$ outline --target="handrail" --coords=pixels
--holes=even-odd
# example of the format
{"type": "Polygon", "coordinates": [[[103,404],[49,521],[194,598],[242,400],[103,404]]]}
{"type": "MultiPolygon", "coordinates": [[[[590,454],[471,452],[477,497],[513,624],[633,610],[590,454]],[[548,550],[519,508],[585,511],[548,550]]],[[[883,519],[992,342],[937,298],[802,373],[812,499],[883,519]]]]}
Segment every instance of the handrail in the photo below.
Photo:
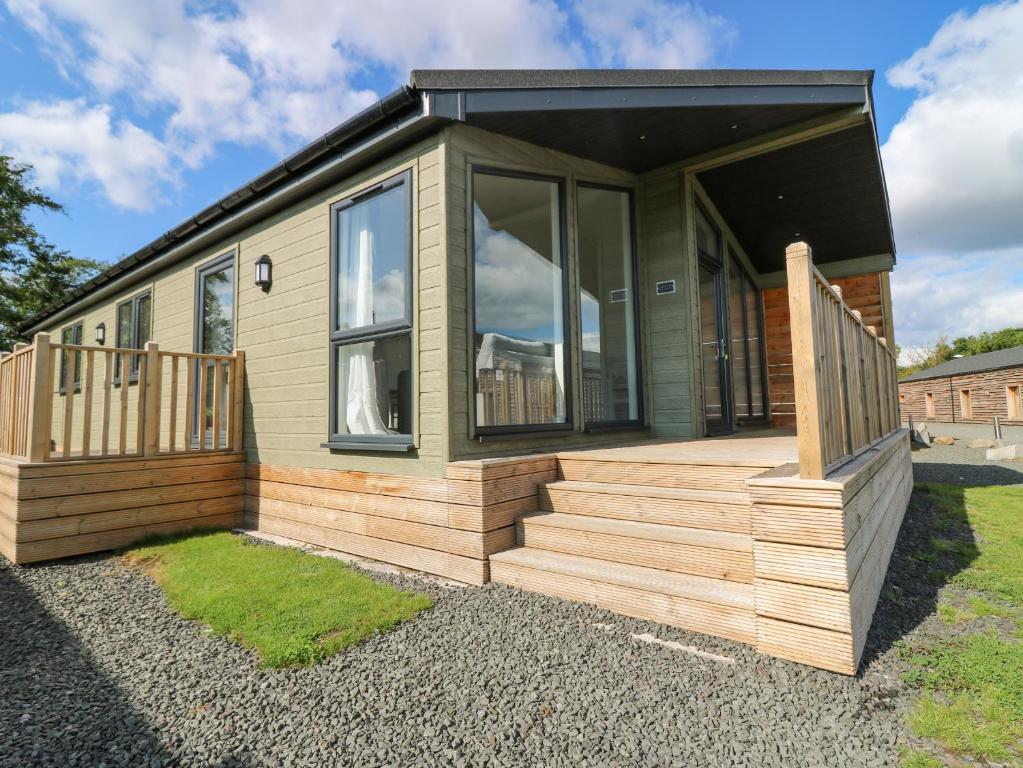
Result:
{"type": "Polygon", "coordinates": [[[875,328],[864,324],[860,314],[845,303],[840,287],[831,285],[813,264],[810,246],[798,241],[786,247],[786,256],[792,344],[798,452],[801,478],[819,479],[869,449],[899,427],[896,360],[884,337],[878,335],[875,328]]]}
{"type": "Polygon", "coordinates": [[[0,457],[19,461],[42,462],[100,457],[141,456],[242,449],[244,353],[216,354],[161,350],[156,342],[148,342],[143,349],[50,343],[48,333],[36,334],[33,344],[0,356],[0,457]]]}

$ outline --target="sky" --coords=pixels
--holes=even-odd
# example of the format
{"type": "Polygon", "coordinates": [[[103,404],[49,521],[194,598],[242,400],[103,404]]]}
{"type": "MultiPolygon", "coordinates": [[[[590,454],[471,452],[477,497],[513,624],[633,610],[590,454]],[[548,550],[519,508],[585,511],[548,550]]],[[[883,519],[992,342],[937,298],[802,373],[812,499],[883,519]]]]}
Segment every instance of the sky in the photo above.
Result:
{"type": "Polygon", "coordinates": [[[561,67],[873,69],[876,114],[899,254],[892,280],[896,337],[905,354],[946,334],[950,338],[1023,323],[1023,3],[944,2],[669,2],[665,0],[448,0],[444,2],[277,0],[0,0],[0,151],[34,166],[38,185],[66,207],[66,214],[38,214],[36,224],[51,242],[77,255],[111,263],[132,252],[406,81],[411,68],[561,67]]]}

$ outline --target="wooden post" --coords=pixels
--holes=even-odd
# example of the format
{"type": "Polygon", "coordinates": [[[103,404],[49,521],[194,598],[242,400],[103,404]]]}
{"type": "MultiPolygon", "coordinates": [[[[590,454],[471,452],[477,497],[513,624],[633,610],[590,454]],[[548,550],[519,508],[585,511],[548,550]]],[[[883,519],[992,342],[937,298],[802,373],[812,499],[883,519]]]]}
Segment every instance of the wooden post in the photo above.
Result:
{"type": "Polygon", "coordinates": [[[162,374],[158,343],[153,341],[145,343],[146,363],[144,390],[144,409],[140,409],[140,413],[144,413],[144,455],[153,456],[159,454],[159,441],[161,410],[161,403],[160,394],[162,374]]]}
{"type": "Polygon", "coordinates": [[[801,478],[823,479],[825,470],[823,425],[821,415],[818,387],[818,350],[817,325],[814,315],[814,299],[816,288],[810,247],[805,242],[795,242],[786,247],[787,278],[791,329],[793,378],[794,383],[798,455],[801,478]]]}
{"type": "Polygon", "coordinates": [[[232,386],[232,395],[233,429],[231,437],[232,444],[230,446],[233,450],[239,452],[244,449],[243,435],[244,431],[243,423],[244,411],[244,373],[245,353],[241,350],[234,350],[235,359],[233,363],[231,380],[232,386]]]}
{"type": "Polygon", "coordinates": [[[50,383],[51,379],[49,368],[51,357],[49,335],[45,333],[37,333],[34,338],[34,347],[28,416],[30,436],[28,458],[29,462],[43,462],[49,459],[53,398],[50,383]]]}

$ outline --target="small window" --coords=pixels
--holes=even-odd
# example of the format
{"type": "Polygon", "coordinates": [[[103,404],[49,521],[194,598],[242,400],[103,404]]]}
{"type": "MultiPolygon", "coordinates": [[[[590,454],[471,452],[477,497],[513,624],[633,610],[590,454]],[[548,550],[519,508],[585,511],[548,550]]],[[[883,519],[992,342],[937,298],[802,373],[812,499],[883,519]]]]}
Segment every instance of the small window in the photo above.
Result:
{"type": "Polygon", "coordinates": [[[371,443],[412,444],[412,370],[411,263],[411,173],[407,172],[332,206],[331,313],[331,400],[329,434],[330,443],[371,443]]]}
{"type": "Polygon", "coordinates": [[[971,393],[969,389],[961,389],[959,394],[960,398],[961,414],[963,418],[972,418],[972,404],[971,393]]]}
{"type": "MultiPolygon", "coordinates": [[[[151,293],[147,291],[117,305],[116,314],[116,346],[120,348],[137,349],[141,350],[151,338],[151,293]]],[[[137,382],[140,355],[131,355],[129,371],[129,383],[137,382]]],[[[119,384],[121,375],[121,357],[118,353],[115,357],[114,375],[113,380],[115,384],[119,384]]]]}
{"type": "Polygon", "coordinates": [[[1023,420],[1023,388],[1019,385],[1010,385],[1006,387],[1007,397],[1007,415],[1010,420],[1023,420]]]}
{"type": "MultiPolygon", "coordinates": [[[[83,322],[80,321],[61,330],[61,343],[68,345],[81,345],[83,341],[83,322]]],[[[61,355],[59,389],[60,393],[65,393],[66,389],[65,385],[68,359],[70,352],[62,351],[61,355]]],[[[75,390],[79,389],[81,381],[81,355],[76,353],[73,380],[75,390]]]]}
{"type": "Polygon", "coordinates": [[[935,418],[935,406],[933,393],[927,392],[925,395],[925,402],[926,416],[929,418],[935,418]]]}

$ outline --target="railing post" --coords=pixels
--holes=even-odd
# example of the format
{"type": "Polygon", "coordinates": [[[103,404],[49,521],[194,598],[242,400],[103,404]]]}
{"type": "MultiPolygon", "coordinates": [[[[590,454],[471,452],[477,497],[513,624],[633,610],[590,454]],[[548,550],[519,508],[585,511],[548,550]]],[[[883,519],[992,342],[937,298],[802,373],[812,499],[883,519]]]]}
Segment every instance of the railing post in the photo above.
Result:
{"type": "Polygon", "coordinates": [[[805,242],[795,242],[786,247],[787,280],[790,315],[793,378],[795,398],[797,440],[800,476],[807,479],[823,479],[825,470],[823,426],[819,398],[819,372],[817,324],[814,314],[814,303],[817,290],[812,269],[812,257],[810,247],[805,242]]]}
{"type": "Polygon", "coordinates": [[[161,360],[157,342],[150,341],[145,344],[146,360],[144,390],[144,455],[153,456],[159,454],[159,438],[161,411],[160,391],[162,379],[161,360]]]}
{"type": "Polygon", "coordinates": [[[231,380],[232,388],[232,401],[231,405],[233,415],[232,419],[233,433],[230,437],[232,449],[237,452],[242,451],[244,446],[243,438],[244,432],[243,422],[244,410],[244,369],[245,355],[244,351],[235,349],[231,380]]]}
{"type": "Polygon", "coordinates": [[[34,338],[34,345],[32,367],[32,377],[29,388],[30,398],[28,406],[29,439],[28,460],[33,463],[44,462],[49,459],[53,400],[53,394],[51,390],[49,365],[51,359],[49,335],[45,333],[37,333],[34,338]]]}

